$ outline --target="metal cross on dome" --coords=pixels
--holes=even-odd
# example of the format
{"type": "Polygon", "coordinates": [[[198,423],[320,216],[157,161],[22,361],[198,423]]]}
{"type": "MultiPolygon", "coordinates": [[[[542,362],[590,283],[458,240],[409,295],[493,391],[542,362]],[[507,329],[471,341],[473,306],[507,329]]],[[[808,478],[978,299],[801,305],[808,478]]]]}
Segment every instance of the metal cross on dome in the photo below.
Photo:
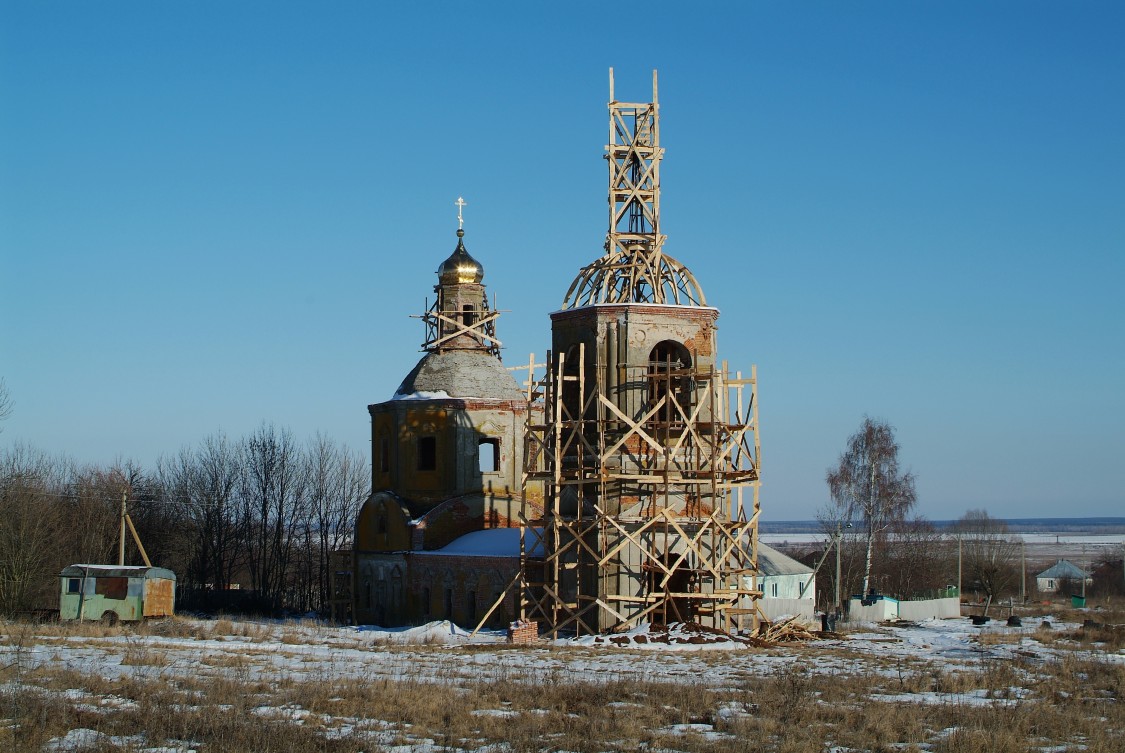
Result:
{"type": "Polygon", "coordinates": [[[455,203],[456,206],[458,206],[458,216],[459,230],[463,228],[463,219],[462,210],[464,206],[467,206],[467,202],[464,201],[462,197],[458,197],[457,201],[455,203]]]}

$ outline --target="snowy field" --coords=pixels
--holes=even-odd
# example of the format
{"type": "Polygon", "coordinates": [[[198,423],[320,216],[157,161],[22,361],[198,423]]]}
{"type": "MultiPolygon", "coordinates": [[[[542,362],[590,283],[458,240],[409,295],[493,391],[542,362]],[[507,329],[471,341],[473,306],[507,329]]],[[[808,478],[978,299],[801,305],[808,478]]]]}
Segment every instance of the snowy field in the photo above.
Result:
{"type": "Polygon", "coordinates": [[[762,648],[674,627],[658,635],[644,628],[614,639],[588,638],[515,648],[495,633],[472,636],[444,621],[406,630],[335,627],[314,624],[185,619],[131,629],[6,624],[0,654],[5,680],[0,698],[0,750],[180,752],[234,750],[433,751],[740,750],[816,751],[911,750],[1008,750],[986,742],[1001,731],[986,719],[1039,718],[1038,732],[1013,751],[1125,750],[1125,682],[1125,649],[1083,633],[1078,618],[1099,616],[1092,612],[1025,619],[1025,627],[973,627],[967,618],[900,626],[849,625],[845,634],[804,643],[762,648]],[[786,731],[783,721],[799,710],[807,717],[805,726],[786,731]],[[1066,719],[1053,731],[1046,718],[1066,719]]]}

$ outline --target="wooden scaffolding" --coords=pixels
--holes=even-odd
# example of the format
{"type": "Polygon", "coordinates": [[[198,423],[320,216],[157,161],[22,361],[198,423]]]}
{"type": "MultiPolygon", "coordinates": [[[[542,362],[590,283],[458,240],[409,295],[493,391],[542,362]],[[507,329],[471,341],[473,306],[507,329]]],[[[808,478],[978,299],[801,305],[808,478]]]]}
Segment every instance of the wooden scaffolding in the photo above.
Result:
{"type": "Polygon", "coordinates": [[[525,435],[524,500],[542,500],[542,508],[526,503],[521,534],[521,618],[538,621],[550,636],[626,630],[647,622],[695,622],[727,631],[758,626],[757,539],[759,512],[759,445],[755,370],[746,378],[716,362],[715,323],[719,311],[707,306],[702,290],[688,268],[664,252],[665,237],[660,230],[660,147],[656,72],[651,103],[618,102],[610,69],[608,225],[604,254],[580,271],[552,319],[552,348],[540,380],[529,363],[529,418],[525,435]]]}
{"type": "Polygon", "coordinates": [[[637,418],[623,413],[607,391],[603,373],[590,381],[584,369],[568,369],[564,355],[549,357],[546,374],[528,390],[534,403],[526,433],[525,485],[541,485],[544,503],[542,518],[523,518],[524,561],[537,565],[523,570],[521,617],[538,620],[550,636],[626,630],[645,622],[695,622],[727,631],[757,627],[759,590],[756,583],[759,494],[756,376],[711,369],[676,369],[670,364],[645,364],[629,369],[653,397],[637,418]],[[695,401],[676,398],[684,383],[690,384],[695,401]],[[563,394],[578,395],[581,409],[573,412],[563,394]],[[537,558],[525,556],[531,551],[542,552],[542,570],[537,558]]]}

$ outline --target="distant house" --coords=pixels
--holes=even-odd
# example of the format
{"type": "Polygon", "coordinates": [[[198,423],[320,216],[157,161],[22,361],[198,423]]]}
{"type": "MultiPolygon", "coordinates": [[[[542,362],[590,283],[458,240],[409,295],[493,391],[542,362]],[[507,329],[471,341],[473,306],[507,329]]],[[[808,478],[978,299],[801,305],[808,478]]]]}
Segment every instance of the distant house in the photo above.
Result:
{"type": "Polygon", "coordinates": [[[757,606],[769,620],[784,615],[800,615],[811,619],[815,613],[815,581],[813,568],[794,559],[763,543],[758,542],[758,568],[757,585],[763,595],[757,606]]]}
{"type": "Polygon", "coordinates": [[[759,585],[763,593],[763,598],[794,599],[807,599],[815,603],[815,580],[812,567],[798,561],[759,541],[758,548],[759,585]]]}
{"type": "Polygon", "coordinates": [[[1052,593],[1057,592],[1063,582],[1080,583],[1084,580],[1088,585],[1093,583],[1091,576],[1083,570],[1067,560],[1061,559],[1054,565],[1036,576],[1037,589],[1042,593],[1052,593]]]}

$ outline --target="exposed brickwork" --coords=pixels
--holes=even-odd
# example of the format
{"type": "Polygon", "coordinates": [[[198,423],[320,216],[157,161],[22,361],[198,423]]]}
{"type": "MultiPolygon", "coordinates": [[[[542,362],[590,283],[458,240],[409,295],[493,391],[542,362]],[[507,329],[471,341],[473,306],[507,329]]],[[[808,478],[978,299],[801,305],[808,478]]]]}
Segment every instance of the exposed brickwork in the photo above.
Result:
{"type": "Polygon", "coordinates": [[[539,638],[539,626],[537,621],[524,620],[512,622],[509,626],[508,631],[508,642],[515,644],[533,644],[538,642],[539,638]]]}

